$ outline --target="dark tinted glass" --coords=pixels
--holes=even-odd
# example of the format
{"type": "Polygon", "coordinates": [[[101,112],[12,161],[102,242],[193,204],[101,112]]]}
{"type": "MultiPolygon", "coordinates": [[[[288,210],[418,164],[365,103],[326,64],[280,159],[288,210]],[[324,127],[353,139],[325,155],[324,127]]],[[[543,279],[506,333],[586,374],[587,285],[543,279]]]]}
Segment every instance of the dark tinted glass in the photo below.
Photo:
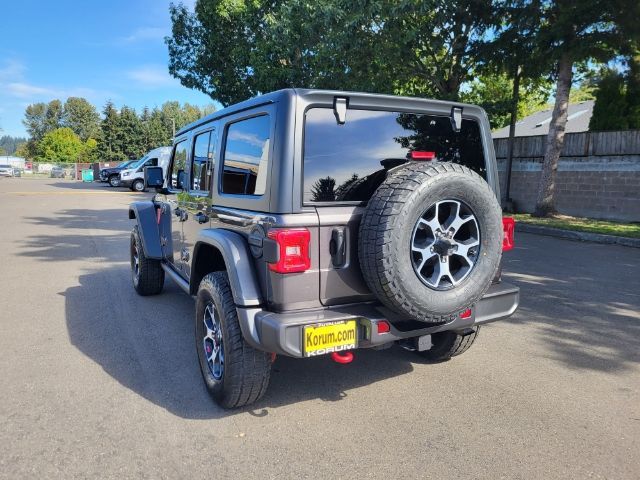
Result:
{"type": "Polygon", "coordinates": [[[214,151],[214,147],[213,143],[215,138],[211,132],[206,132],[195,137],[193,155],[191,174],[191,189],[198,191],[210,191],[210,183],[212,178],[214,151]]]}
{"type": "Polygon", "coordinates": [[[266,182],[269,154],[269,142],[270,122],[268,116],[263,115],[231,124],[228,128],[224,156],[222,187],[223,193],[258,195],[264,194],[266,187],[266,182]]]}
{"type": "Polygon", "coordinates": [[[184,140],[175,145],[170,179],[171,183],[171,188],[176,189],[180,189],[184,188],[183,181],[184,183],[187,154],[187,144],[186,140],[184,140]]]}
{"type": "Polygon", "coordinates": [[[459,133],[453,130],[449,117],[382,111],[348,110],[345,125],[338,125],[332,109],[314,108],[307,111],[305,124],[304,165],[304,202],[341,201],[367,201],[385,178],[388,170],[406,162],[411,151],[434,152],[437,160],[463,164],[486,178],[486,170],[481,136],[477,122],[464,119],[459,133]]]}

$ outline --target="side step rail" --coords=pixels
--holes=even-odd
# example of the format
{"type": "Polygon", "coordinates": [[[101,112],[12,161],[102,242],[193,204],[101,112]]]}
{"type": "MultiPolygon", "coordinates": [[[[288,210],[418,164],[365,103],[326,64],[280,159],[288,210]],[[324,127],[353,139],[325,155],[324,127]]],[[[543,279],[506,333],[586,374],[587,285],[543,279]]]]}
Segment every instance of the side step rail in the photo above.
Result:
{"type": "Polygon", "coordinates": [[[189,283],[176,272],[168,263],[162,262],[161,265],[166,274],[176,283],[177,283],[179,287],[185,291],[185,293],[190,294],[189,283]]]}

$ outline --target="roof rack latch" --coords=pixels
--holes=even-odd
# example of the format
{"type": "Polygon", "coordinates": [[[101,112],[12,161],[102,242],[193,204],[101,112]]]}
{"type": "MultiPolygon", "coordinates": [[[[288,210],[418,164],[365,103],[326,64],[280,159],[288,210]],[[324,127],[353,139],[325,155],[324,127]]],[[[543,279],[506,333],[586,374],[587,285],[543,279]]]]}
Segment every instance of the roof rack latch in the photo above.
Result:
{"type": "Polygon", "coordinates": [[[341,125],[346,122],[346,115],[348,104],[348,98],[340,97],[334,97],[334,103],[333,108],[337,123],[341,125]]]}
{"type": "Polygon", "coordinates": [[[454,106],[451,110],[450,120],[451,120],[452,127],[455,132],[460,132],[462,123],[462,114],[463,108],[454,106]]]}

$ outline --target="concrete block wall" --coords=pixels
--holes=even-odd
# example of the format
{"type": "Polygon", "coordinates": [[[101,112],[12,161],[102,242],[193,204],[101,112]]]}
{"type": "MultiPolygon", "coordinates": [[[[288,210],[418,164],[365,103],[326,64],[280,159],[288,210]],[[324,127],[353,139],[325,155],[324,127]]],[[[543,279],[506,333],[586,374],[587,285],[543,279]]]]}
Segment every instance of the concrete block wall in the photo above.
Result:
{"type": "MultiPolygon", "coordinates": [[[[576,216],[611,220],[640,222],[640,150],[639,152],[614,155],[595,155],[590,152],[586,155],[579,156],[561,156],[556,179],[556,207],[560,213],[576,216]]],[[[515,202],[518,211],[528,213],[534,211],[542,164],[543,143],[536,137],[525,137],[537,143],[535,149],[520,147],[520,151],[541,155],[514,158],[512,171],[510,196],[515,202]]],[[[505,188],[505,169],[506,159],[499,157],[506,151],[502,145],[495,145],[498,156],[498,167],[502,192],[505,188]]],[[[570,152],[563,151],[563,155],[570,152]]]]}

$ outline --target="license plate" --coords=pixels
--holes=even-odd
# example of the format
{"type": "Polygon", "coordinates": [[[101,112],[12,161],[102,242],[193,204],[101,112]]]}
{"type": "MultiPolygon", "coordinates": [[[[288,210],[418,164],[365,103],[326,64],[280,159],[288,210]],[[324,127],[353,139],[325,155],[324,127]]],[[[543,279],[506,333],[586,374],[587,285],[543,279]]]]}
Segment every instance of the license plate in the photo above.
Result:
{"type": "Polygon", "coordinates": [[[305,326],[303,330],[303,349],[304,355],[308,357],[343,351],[357,348],[357,324],[356,320],[349,320],[344,321],[305,326]]]}

